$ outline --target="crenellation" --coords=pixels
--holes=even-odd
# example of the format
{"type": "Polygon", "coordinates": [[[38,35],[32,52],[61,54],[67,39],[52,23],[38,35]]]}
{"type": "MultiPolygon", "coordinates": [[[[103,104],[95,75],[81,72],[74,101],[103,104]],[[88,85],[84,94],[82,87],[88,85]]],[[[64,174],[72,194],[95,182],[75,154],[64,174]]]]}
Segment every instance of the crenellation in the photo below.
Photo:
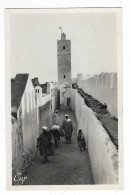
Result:
{"type": "Polygon", "coordinates": [[[110,74],[109,72],[106,76],[106,87],[109,88],[110,86],[110,74]]]}
{"type": "Polygon", "coordinates": [[[115,90],[117,87],[117,73],[114,73],[113,80],[115,90]]]}
{"type": "Polygon", "coordinates": [[[85,92],[89,94],[100,101],[100,102],[108,104],[107,105],[108,109],[111,114],[117,118],[118,116],[117,99],[117,73],[101,73],[100,75],[96,75],[93,77],[88,78],[90,79],[83,79],[83,75],[81,74],[77,74],[77,81],[78,87],[82,88],[84,91],[85,92]]]}
{"type": "Polygon", "coordinates": [[[113,88],[114,86],[114,73],[110,73],[110,88],[113,88]]]}
{"type": "Polygon", "coordinates": [[[106,81],[107,73],[104,73],[103,76],[103,87],[106,87],[106,81]]]}

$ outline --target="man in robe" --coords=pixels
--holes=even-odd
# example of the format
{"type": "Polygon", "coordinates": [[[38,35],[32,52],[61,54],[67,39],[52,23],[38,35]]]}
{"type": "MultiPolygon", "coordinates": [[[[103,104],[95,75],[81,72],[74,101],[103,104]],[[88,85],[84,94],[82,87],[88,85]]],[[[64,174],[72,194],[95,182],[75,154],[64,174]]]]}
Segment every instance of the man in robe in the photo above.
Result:
{"type": "Polygon", "coordinates": [[[68,116],[66,113],[65,118],[62,123],[61,127],[61,131],[64,130],[65,138],[67,144],[70,143],[71,143],[72,132],[73,130],[73,125],[71,119],[69,119],[69,114],[68,116]]]}
{"type": "Polygon", "coordinates": [[[53,115],[53,125],[59,125],[59,119],[58,115],[58,111],[57,109],[53,115]]]}
{"type": "Polygon", "coordinates": [[[51,141],[52,137],[46,126],[43,126],[42,129],[43,131],[40,135],[37,140],[37,146],[39,149],[41,158],[42,157],[44,157],[45,162],[49,162],[49,160],[47,158],[47,151],[51,144],[51,141]]]}

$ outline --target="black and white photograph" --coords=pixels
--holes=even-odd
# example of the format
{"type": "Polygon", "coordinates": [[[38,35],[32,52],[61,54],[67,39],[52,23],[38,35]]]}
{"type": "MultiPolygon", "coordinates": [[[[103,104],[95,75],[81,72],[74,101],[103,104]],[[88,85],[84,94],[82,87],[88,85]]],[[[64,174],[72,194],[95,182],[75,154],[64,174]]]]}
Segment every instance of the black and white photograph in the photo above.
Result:
{"type": "Polygon", "coordinates": [[[8,87],[8,122],[9,128],[6,136],[7,142],[7,170],[8,174],[7,183],[10,189],[26,189],[31,186],[36,187],[51,187],[55,186],[59,187],[66,186],[71,187],[75,186],[86,187],[90,186],[92,189],[99,185],[99,189],[121,189],[123,185],[123,156],[122,149],[123,145],[122,128],[122,29],[122,24],[121,8],[70,8],[68,9],[6,9],[5,13],[6,21],[6,79],[8,87]]]}

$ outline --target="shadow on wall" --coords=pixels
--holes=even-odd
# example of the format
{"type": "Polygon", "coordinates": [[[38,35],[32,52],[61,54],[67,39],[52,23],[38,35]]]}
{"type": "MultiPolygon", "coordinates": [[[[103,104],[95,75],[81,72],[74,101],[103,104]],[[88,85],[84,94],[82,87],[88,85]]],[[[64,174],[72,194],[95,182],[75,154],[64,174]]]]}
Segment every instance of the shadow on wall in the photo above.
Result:
{"type": "Polygon", "coordinates": [[[46,104],[40,107],[39,108],[39,132],[40,134],[42,130],[42,126],[48,126],[46,127],[51,128],[52,124],[52,114],[51,105],[51,101],[48,101],[46,104]]]}

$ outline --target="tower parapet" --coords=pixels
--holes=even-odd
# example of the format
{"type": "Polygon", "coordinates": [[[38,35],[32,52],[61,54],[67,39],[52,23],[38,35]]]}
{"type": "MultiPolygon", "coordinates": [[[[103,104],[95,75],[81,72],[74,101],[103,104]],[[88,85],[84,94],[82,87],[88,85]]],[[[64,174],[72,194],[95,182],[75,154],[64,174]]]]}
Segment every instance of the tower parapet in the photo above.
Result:
{"type": "Polygon", "coordinates": [[[61,35],[61,40],[66,40],[66,34],[63,32],[61,35]]]}

